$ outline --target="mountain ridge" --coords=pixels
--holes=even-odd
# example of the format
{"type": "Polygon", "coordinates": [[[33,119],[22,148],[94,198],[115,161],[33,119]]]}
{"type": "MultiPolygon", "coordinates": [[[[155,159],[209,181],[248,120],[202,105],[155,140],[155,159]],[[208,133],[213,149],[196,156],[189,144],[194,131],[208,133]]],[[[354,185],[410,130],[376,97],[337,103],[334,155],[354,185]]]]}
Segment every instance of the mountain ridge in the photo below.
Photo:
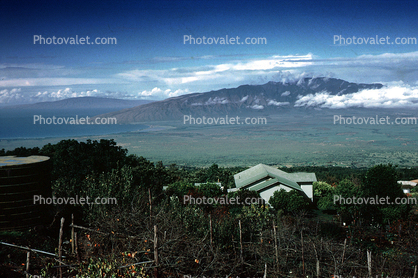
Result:
{"type": "Polygon", "coordinates": [[[320,77],[316,78],[302,78],[293,82],[275,82],[271,81],[262,85],[244,85],[234,88],[223,89],[201,93],[195,93],[174,97],[160,101],[155,102],[104,114],[97,117],[116,117],[119,123],[136,123],[154,121],[183,120],[184,115],[191,115],[194,117],[230,115],[236,116],[253,115],[265,115],[276,114],[293,107],[296,102],[300,97],[325,91],[331,95],[340,95],[354,93],[364,89],[379,89],[384,86],[378,83],[370,84],[348,82],[340,79],[320,77]]]}

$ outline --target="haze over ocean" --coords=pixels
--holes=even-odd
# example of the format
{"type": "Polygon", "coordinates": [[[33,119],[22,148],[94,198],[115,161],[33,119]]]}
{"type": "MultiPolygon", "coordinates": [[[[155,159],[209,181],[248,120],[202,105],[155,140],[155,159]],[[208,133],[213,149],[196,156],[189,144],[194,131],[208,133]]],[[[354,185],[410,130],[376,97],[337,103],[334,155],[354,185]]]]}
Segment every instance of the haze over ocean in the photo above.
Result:
{"type": "MultiPolygon", "coordinates": [[[[127,132],[137,131],[145,129],[148,126],[142,125],[132,125],[106,124],[102,125],[70,124],[47,124],[47,120],[44,125],[38,121],[34,125],[34,116],[41,116],[45,119],[54,117],[70,120],[78,115],[78,118],[89,116],[89,117],[112,111],[108,109],[80,109],[76,110],[72,109],[67,110],[49,109],[0,109],[0,139],[12,139],[35,138],[74,137],[90,135],[102,135],[127,132]]],[[[55,122],[58,123],[57,119],[55,122]]]]}

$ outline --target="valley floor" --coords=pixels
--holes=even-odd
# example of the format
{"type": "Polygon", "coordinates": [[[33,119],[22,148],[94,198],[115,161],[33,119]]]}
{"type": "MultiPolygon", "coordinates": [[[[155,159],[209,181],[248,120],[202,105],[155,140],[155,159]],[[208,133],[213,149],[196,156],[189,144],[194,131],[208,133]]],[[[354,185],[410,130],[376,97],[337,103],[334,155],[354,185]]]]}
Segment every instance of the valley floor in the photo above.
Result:
{"type": "MultiPolygon", "coordinates": [[[[366,167],[381,163],[390,163],[406,167],[418,165],[418,150],[417,152],[418,125],[365,125],[333,124],[333,113],[342,113],[337,111],[317,111],[313,110],[308,113],[304,112],[271,116],[267,116],[267,125],[190,125],[179,122],[165,122],[145,123],[151,127],[143,131],[99,136],[88,136],[73,138],[80,141],[88,139],[96,140],[101,138],[106,139],[113,138],[121,146],[128,149],[129,153],[142,156],[152,161],[162,161],[166,165],[174,163],[179,165],[200,166],[208,166],[215,163],[221,166],[246,166],[261,163],[292,167],[302,165],[366,167]]],[[[0,140],[0,148],[11,149],[22,146],[27,147],[41,147],[48,143],[55,143],[67,138],[42,138],[44,139],[10,140],[0,140]]],[[[357,116],[361,115],[369,117],[376,115],[372,110],[356,111],[357,116]]],[[[381,111],[375,111],[380,113],[379,117],[387,116],[381,111]]],[[[391,119],[394,119],[396,113],[392,111],[391,119]]],[[[350,111],[344,110],[346,116],[350,115],[350,111]]]]}

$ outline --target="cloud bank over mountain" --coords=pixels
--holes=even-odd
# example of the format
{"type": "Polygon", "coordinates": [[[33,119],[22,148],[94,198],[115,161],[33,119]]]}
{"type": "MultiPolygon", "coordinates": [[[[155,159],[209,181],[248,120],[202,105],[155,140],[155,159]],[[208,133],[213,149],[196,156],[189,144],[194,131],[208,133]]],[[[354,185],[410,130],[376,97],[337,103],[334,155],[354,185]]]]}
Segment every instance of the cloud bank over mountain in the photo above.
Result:
{"type": "MultiPolygon", "coordinates": [[[[300,106],[318,106],[331,108],[356,107],[373,107],[414,106],[418,76],[418,51],[407,53],[387,53],[375,55],[362,55],[352,58],[329,58],[323,59],[310,53],[303,55],[290,55],[284,56],[274,55],[264,58],[236,57],[236,59],[218,63],[208,64],[215,61],[218,57],[214,55],[203,59],[206,64],[199,66],[178,67],[158,69],[135,69],[105,76],[89,76],[85,70],[69,68],[62,66],[35,64],[0,64],[0,104],[12,104],[59,100],[71,97],[93,96],[132,99],[162,100],[168,98],[192,93],[236,87],[244,84],[257,85],[264,84],[270,81],[286,83],[294,82],[306,77],[323,77],[338,78],[358,83],[372,83],[377,82],[389,85],[386,90],[378,92],[364,92],[360,95],[327,98],[326,92],[310,96],[305,96],[295,105],[300,106]]],[[[158,60],[165,60],[161,56],[158,60]]]]}
{"type": "Polygon", "coordinates": [[[389,84],[386,86],[379,89],[366,89],[355,93],[339,95],[332,95],[327,91],[301,96],[295,103],[295,107],[313,107],[337,109],[358,107],[369,108],[390,108],[413,107],[418,107],[418,87],[405,84],[401,82],[397,82],[394,84],[389,84]]]}

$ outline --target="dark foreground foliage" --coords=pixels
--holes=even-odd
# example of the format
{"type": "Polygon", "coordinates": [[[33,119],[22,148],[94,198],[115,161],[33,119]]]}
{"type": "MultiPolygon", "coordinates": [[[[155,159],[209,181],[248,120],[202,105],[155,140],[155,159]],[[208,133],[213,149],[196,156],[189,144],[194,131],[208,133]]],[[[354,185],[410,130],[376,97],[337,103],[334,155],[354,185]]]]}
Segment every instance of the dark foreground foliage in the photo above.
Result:
{"type": "MultiPolygon", "coordinates": [[[[57,249],[60,218],[65,217],[63,253],[65,257],[62,277],[154,277],[156,269],[154,261],[154,227],[157,227],[159,265],[157,271],[160,277],[183,277],[187,275],[194,277],[262,277],[266,271],[268,277],[330,277],[335,274],[344,277],[366,277],[369,273],[367,266],[367,249],[372,253],[372,275],[395,277],[412,277],[418,261],[418,222],[414,212],[415,206],[381,207],[356,206],[350,205],[333,206],[329,199],[334,193],[347,197],[355,194],[366,197],[375,194],[385,194],[394,197],[404,196],[395,181],[412,173],[411,169],[398,169],[390,165],[379,165],[371,169],[303,169],[312,172],[319,171],[318,179],[323,182],[315,186],[316,208],[309,204],[293,191],[288,193],[278,192],[272,200],[272,207],[262,204],[248,206],[220,204],[192,204],[184,202],[184,196],[220,198],[245,197],[259,198],[256,193],[248,191],[227,194],[225,189],[233,186],[233,175],[243,168],[222,168],[215,164],[206,169],[183,168],[175,165],[164,166],[162,162],[153,163],[144,158],[130,155],[112,140],[79,142],[74,140],[65,140],[55,144],[33,149],[20,148],[6,155],[38,154],[51,156],[53,164],[53,177],[52,186],[55,196],[68,197],[73,196],[108,197],[117,198],[117,205],[51,206],[51,224],[22,232],[2,232],[0,240],[55,253],[57,249]],[[75,215],[75,224],[86,227],[91,230],[76,229],[78,240],[78,255],[71,253],[70,232],[71,213],[75,215]],[[214,183],[218,181],[227,186],[222,190],[214,183]],[[334,213],[334,217],[321,212],[317,208],[334,213]],[[199,186],[194,183],[206,183],[199,186]]],[[[0,246],[0,277],[22,277],[27,252],[0,246]]],[[[32,253],[30,273],[47,277],[58,276],[58,262],[54,259],[32,253]]]]}

